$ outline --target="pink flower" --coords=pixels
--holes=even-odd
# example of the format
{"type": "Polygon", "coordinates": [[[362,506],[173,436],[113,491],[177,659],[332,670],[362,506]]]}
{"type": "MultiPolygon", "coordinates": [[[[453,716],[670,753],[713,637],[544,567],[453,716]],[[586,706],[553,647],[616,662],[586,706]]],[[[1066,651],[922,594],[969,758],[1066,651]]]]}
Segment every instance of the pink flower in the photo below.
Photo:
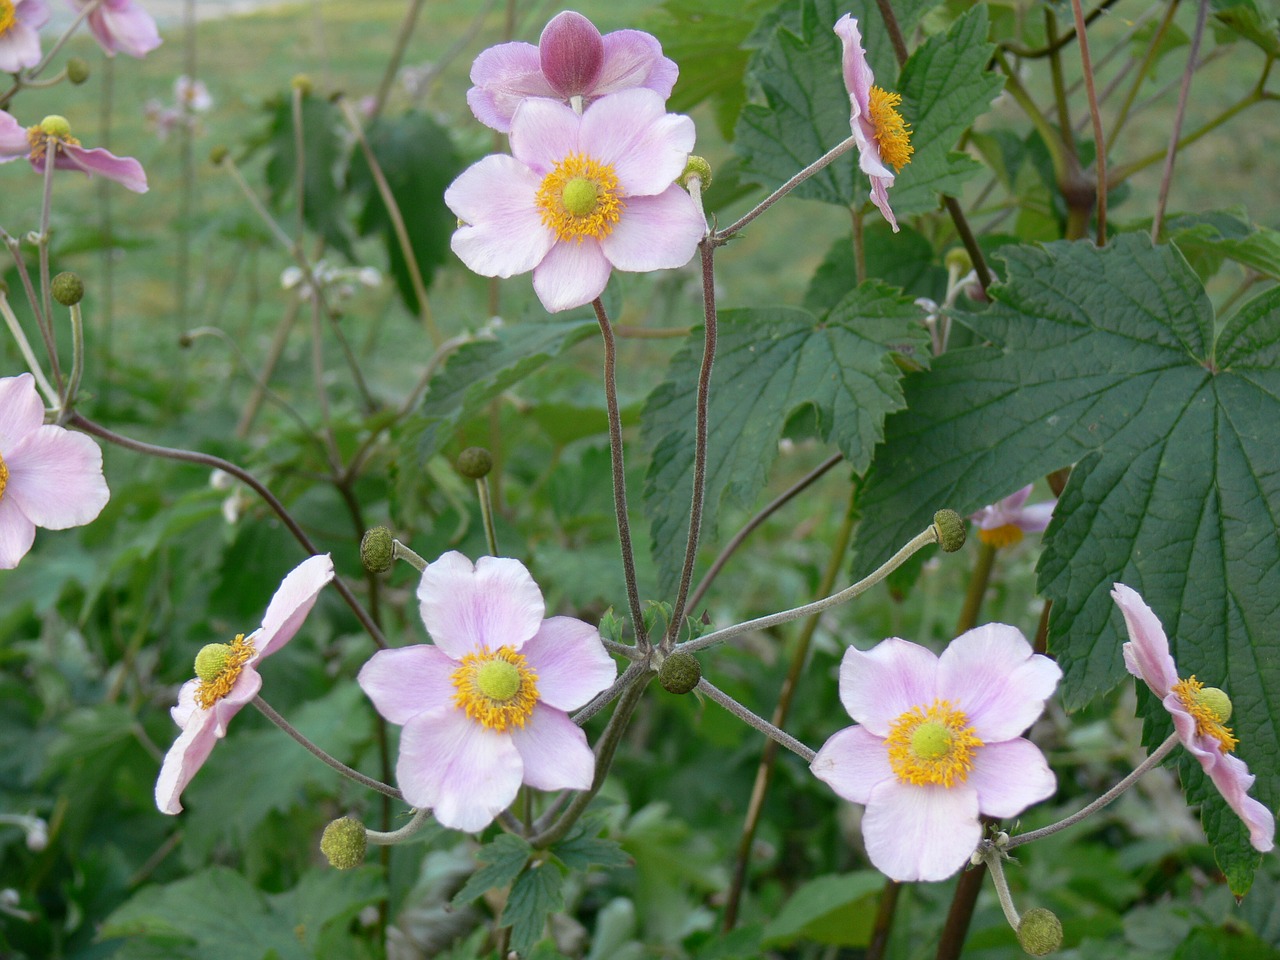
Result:
{"type": "Polygon", "coordinates": [[[119,158],[102,148],[88,149],[81,146],[79,141],[70,135],[70,125],[64,117],[53,115],[47,117],[39,124],[25,129],[6,113],[0,112],[0,164],[26,155],[37,172],[44,172],[49,151],[55,151],[55,169],[79,170],[87,175],[100,174],[123,185],[134,192],[143,193],[148,190],[146,175],[139,162],[132,158],[119,158]]]}
{"type": "MultiPolygon", "coordinates": [[[[112,57],[119,50],[138,59],[159,45],[161,41],[155,21],[135,0],[102,0],[101,4],[87,16],[90,31],[106,53],[112,57]]],[[[70,0],[74,8],[82,11],[92,0],[70,0]]]]}
{"type": "Polygon", "coordinates": [[[546,618],[542,594],[523,564],[513,559],[483,557],[474,565],[460,553],[450,551],[428,566],[418,588],[422,617],[435,644],[379,651],[362,667],[357,680],[384,718],[402,726],[396,777],[407,801],[417,808],[430,808],[442,825],[471,832],[481,830],[513,802],[522,783],[544,790],[589,788],[594,774],[594,757],[580,728],[566,715],[609,686],[616,676],[616,666],[604,649],[595,626],[569,617],[546,618]]]}
{"type": "Polygon", "coordinates": [[[38,30],[48,19],[49,13],[44,0],[0,0],[0,72],[15,73],[24,68],[35,66],[42,59],[38,30]]]}
{"type": "Polygon", "coordinates": [[[833,27],[843,44],[842,64],[844,81],[851,103],[851,128],[860,156],[860,170],[870,178],[872,201],[895,231],[899,229],[886,192],[894,184],[895,174],[885,164],[892,165],[897,172],[909,162],[914,149],[910,143],[910,129],[896,109],[902,100],[899,94],[889,93],[874,85],[874,78],[863,47],[857,20],[846,14],[833,27]]]}
{"type": "Polygon", "coordinates": [[[528,99],[517,108],[510,135],[513,156],[495,155],[484,158],[462,173],[445,192],[445,202],[464,224],[452,237],[452,249],[470,269],[484,276],[508,277],[532,270],[534,290],[547,310],[555,312],[587,304],[601,294],[613,269],[640,272],[683,266],[692,257],[707,225],[695,201],[673,182],[683,171],[694,142],[694,125],[688,117],[666,113],[661,96],[649,90],[633,89],[599,99],[581,115],[553,100],[528,99]]]}
{"type": "Polygon", "coordinates": [[[676,63],[662,56],[661,45],[653,35],[635,30],[616,31],[602,36],[592,23],[583,15],[567,10],[554,17],[544,29],[537,47],[521,41],[501,44],[483,51],[475,60],[470,75],[475,86],[468,91],[467,100],[478,120],[501,132],[509,132],[516,109],[526,97],[549,98],[568,103],[578,96],[583,106],[607,94],[634,88],[648,88],[666,101],[678,75],[676,63]]]}
{"type": "Polygon", "coordinates": [[[978,527],[980,541],[996,548],[1011,546],[1020,542],[1025,533],[1042,532],[1048,527],[1057,500],[1046,501],[1024,506],[1034,486],[1029,484],[1007,497],[983,508],[969,517],[978,527]]]}
{"type": "Polygon", "coordinates": [[[35,527],[58,530],[87,524],[97,517],[110,498],[102,470],[102,452],[90,438],[55,425],[44,425],[45,410],[31,374],[25,373],[15,377],[0,378],[0,569],[14,569],[33,544],[35,527]]]}
{"type": "Polygon", "coordinates": [[[840,668],[840,700],[859,725],[836,732],[815,756],[810,769],[845,799],[867,805],[862,827],[868,855],[875,866],[895,881],[942,880],[966,864],[982,836],[979,814],[1008,818],[1053,794],[1057,782],[1038,748],[1019,735],[1038,717],[1062,674],[1056,664],[1033,651],[1016,627],[990,623],[958,636],[939,657],[923,647],[894,637],[864,653],[849,647],[840,668]]]}
{"type": "Polygon", "coordinates": [[[1172,716],[1176,732],[1183,746],[1195,757],[1234,812],[1243,820],[1249,830],[1251,844],[1262,853],[1271,850],[1274,844],[1275,818],[1265,806],[1247,795],[1255,779],[1244,762],[1231,754],[1238,743],[1225,723],[1230,717],[1231,706],[1226,694],[1215,688],[1206,688],[1193,676],[1180,681],[1166,635],[1158,618],[1138,593],[1124,584],[1116,583],[1111,595],[1121,610],[1130,639],[1122,648],[1126,668],[1134,676],[1143,680],[1172,716]]]}
{"type": "Polygon", "coordinates": [[[182,731],[166,755],[155,788],[156,805],[163,814],[181,813],[180,794],[206,761],[217,741],[225,736],[230,719],[257,696],[262,682],[255,665],[291,641],[313,606],[321,589],[333,579],[334,571],[330,555],[316,555],[304,561],[286,576],[269,604],[260,627],[249,636],[239,635],[229,644],[210,644],[202,648],[196,659],[197,678],[187,681],[180,690],[178,702],[170,713],[182,731]]]}

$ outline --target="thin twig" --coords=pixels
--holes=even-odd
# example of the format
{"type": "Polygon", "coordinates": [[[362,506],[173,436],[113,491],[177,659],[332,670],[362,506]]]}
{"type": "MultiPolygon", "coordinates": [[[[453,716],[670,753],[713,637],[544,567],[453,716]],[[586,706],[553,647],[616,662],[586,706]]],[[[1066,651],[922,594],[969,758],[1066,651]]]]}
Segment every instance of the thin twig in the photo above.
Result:
{"type": "Polygon", "coordinates": [[[1179,136],[1185,117],[1191,84],[1206,23],[1208,10],[1208,0],[1200,0],[1197,11],[1196,25],[1191,40],[1187,64],[1183,77],[1159,191],[1157,206],[1153,219],[1151,234],[1153,242],[1158,242],[1167,204],[1178,147],[1179,136]]]}
{"type": "Polygon", "coordinates": [[[808,763],[812,763],[817,752],[754,713],[727,694],[720,690],[703,677],[695,689],[706,696],[743,721],[758,730],[808,763]]]}
{"type": "MultiPolygon", "coordinates": [[[[1096,198],[1097,208],[1096,243],[1101,248],[1106,242],[1107,185],[1105,144],[1084,16],[1080,0],[1072,0],[1072,5],[1079,45],[1083,74],[1092,121],[1095,143],[1097,147],[1095,161],[1097,179],[1096,198]]],[[[1061,116],[1060,121],[1064,137],[1070,137],[1070,128],[1066,116],[1061,116]]]]}

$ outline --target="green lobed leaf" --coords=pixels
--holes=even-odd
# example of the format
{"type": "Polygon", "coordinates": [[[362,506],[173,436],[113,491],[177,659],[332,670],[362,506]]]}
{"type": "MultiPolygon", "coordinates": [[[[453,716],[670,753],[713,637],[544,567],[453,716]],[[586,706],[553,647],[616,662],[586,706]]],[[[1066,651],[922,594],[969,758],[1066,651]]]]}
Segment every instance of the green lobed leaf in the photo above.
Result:
{"type": "Polygon", "coordinates": [[[501,923],[511,927],[511,949],[521,955],[525,955],[541,937],[549,915],[564,908],[563,876],[559,868],[549,863],[539,862],[532,865],[519,876],[514,884],[503,909],[501,923]]]}
{"type": "MultiPolygon", "coordinates": [[[[899,369],[892,359],[897,352],[924,363],[926,335],[919,308],[882,284],[870,281],[850,293],[822,320],[802,309],[783,307],[724,311],[720,316],[717,353],[712,376],[703,541],[713,539],[719,505],[727,498],[749,508],[764,485],[789,415],[810,404],[816,411],[818,436],[837,445],[856,471],[864,470],[881,435],[884,415],[902,406],[899,369]]],[[[673,594],[687,536],[693,465],[694,408],[703,335],[699,328],[672,361],[665,381],[651,394],[642,417],[642,434],[654,452],[643,491],[661,592],[673,594]]]]}
{"type": "MultiPolygon", "coordinates": [[[[1280,451],[1273,439],[1280,415],[1280,293],[1273,289],[1243,307],[1213,341],[1215,318],[1202,286],[1176,248],[1154,247],[1144,235],[1127,234],[1100,250],[1087,242],[1007,249],[1008,283],[995,289],[992,309],[963,319],[988,345],[956,351],[936,359],[933,372],[907,382],[908,412],[892,419],[863,495],[858,567],[870,570],[927,523],[933,511],[944,505],[968,513],[1057,468],[1076,463],[1048,532],[1038,570],[1039,588],[1051,599],[1050,646],[1064,670],[1062,697],[1075,708],[1125,677],[1120,650],[1125,630],[1108,592],[1117,580],[1138,590],[1161,618],[1182,671],[1223,686],[1232,695],[1242,756],[1258,776],[1254,795],[1273,809],[1280,798],[1280,656],[1280,610],[1272,600],[1280,589],[1280,451]]],[[[1251,868],[1234,855],[1227,828],[1210,803],[1204,823],[1234,885],[1243,884],[1251,868]]],[[[1154,701],[1145,708],[1151,725],[1168,724],[1154,701]]]]}
{"type": "Polygon", "coordinates": [[[631,865],[632,861],[619,842],[609,838],[597,836],[607,827],[606,817],[598,814],[591,814],[583,817],[565,839],[554,846],[551,852],[569,869],[584,871],[594,866],[610,869],[631,865]]]}
{"type": "MultiPolygon", "coordinates": [[[[865,265],[867,276],[899,288],[913,297],[926,297],[940,302],[945,298],[947,273],[937,262],[932,246],[925,237],[911,228],[904,226],[896,234],[884,221],[875,221],[864,230],[865,265]]],[[[843,297],[857,286],[852,236],[845,236],[834,241],[810,282],[804,298],[804,308],[817,312],[829,310],[843,297]]]]}
{"type": "Polygon", "coordinates": [[[1252,225],[1244,217],[1220,210],[1214,213],[1173,218],[1167,225],[1167,234],[1188,259],[1201,277],[1206,280],[1216,273],[1224,259],[1230,259],[1266,277],[1280,280],[1280,231],[1252,225]]]}
{"type": "Polygon", "coordinates": [[[524,868],[532,852],[530,845],[523,839],[513,834],[502,833],[498,835],[493,841],[481,847],[476,854],[477,859],[486,865],[473,873],[451,901],[455,907],[474,900],[491,889],[505,886],[515,880],[524,868]]]}

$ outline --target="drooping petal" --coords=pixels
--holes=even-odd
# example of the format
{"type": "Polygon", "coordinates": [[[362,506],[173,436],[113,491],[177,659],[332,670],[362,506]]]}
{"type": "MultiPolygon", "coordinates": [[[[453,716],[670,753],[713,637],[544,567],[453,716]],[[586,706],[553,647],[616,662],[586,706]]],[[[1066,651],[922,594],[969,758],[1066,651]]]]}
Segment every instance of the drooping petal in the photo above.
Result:
{"type": "Polygon", "coordinates": [[[209,711],[198,711],[182,731],[166,754],[155,787],[155,798],[158,809],[164,814],[177,815],[183,808],[180,799],[181,794],[209,756],[219,737],[212,715],[209,711]]]}
{"type": "Polygon", "coordinates": [[[481,52],[473,63],[470,78],[474,86],[468,90],[467,101],[473,113],[480,122],[503,133],[510,132],[512,119],[516,109],[525,98],[532,97],[552,98],[557,95],[541,71],[538,47],[522,42],[511,42],[491,47],[481,52]]]}
{"type": "Polygon", "coordinates": [[[655,195],[667,189],[683,171],[695,142],[696,132],[692,119],[686,116],[666,113],[663,99],[649,89],[642,88],[622,91],[596,101],[583,113],[578,144],[581,152],[614,169],[625,195],[629,197],[655,195]]]}
{"type": "Polygon", "coordinates": [[[900,230],[889,202],[887,188],[893,186],[894,179],[892,175],[886,176],[869,173],[871,188],[871,200],[884,217],[895,233],[900,230]]]}
{"type": "Polygon", "coordinates": [[[565,789],[586,790],[591,786],[594,773],[594,757],[583,731],[563,711],[538,703],[524,727],[510,729],[511,740],[523,760],[523,782],[538,789],[547,790],[565,789]]]}
{"type": "Polygon", "coordinates": [[[529,168],[507,155],[494,155],[482,159],[462,173],[446,190],[444,198],[451,211],[465,223],[452,235],[451,246],[454,252],[471,270],[484,276],[509,277],[532,270],[546,255],[555,241],[554,234],[543,225],[534,199],[541,181],[529,168]]]}
{"type": "MultiPolygon", "coordinates": [[[[106,0],[88,16],[89,30],[108,55],[114,55],[118,50],[139,59],[162,42],[155,21],[135,0],[106,0]]],[[[73,0],[80,8],[86,5],[85,0],[73,0]]]]}
{"type": "Polygon", "coordinates": [[[574,11],[563,11],[550,20],[540,36],[538,47],[541,70],[551,87],[563,98],[586,95],[594,88],[600,76],[605,54],[603,41],[599,32],[589,19],[574,11]]]}
{"type": "Polygon", "coordinates": [[[978,820],[978,792],[968,785],[919,787],[906,785],[891,777],[873,788],[862,822],[862,830],[868,855],[875,866],[892,879],[900,882],[917,881],[936,881],[946,879],[964,866],[981,838],[982,828],[978,820]]]}
{"type": "Polygon", "coordinates": [[[537,687],[540,701],[562,711],[574,710],[584,705],[595,695],[608,688],[617,676],[616,664],[604,648],[597,628],[581,620],[560,616],[544,620],[533,638],[526,643],[521,652],[537,675],[537,687]]]}
{"type": "Polygon", "coordinates": [[[26,129],[7,112],[0,110],[0,163],[9,162],[29,155],[31,148],[26,129]]]}
{"type": "Polygon", "coordinates": [[[929,705],[935,697],[935,679],[937,660],[934,654],[922,646],[897,638],[889,638],[864,653],[852,647],[846,650],[839,671],[840,700],[852,718],[878,737],[888,736],[892,722],[912,707],[929,705]]]}
{"type": "Polygon", "coordinates": [[[0,569],[14,569],[30,549],[34,541],[35,526],[11,497],[0,497],[0,569]]]}
{"type": "Polygon", "coordinates": [[[1275,817],[1266,806],[1249,796],[1248,792],[1255,780],[1245,763],[1233,755],[1219,753],[1212,765],[1201,762],[1211,779],[1230,807],[1241,819],[1249,830],[1251,845],[1260,852],[1269,852],[1274,847],[1275,817]]]}
{"type": "Polygon", "coordinates": [[[604,60],[600,76],[592,92],[592,96],[599,97],[633,87],[643,87],[654,91],[665,100],[670,94],[678,75],[678,67],[675,62],[663,56],[660,42],[652,35],[642,31],[626,29],[612,32],[603,36],[604,60]]]}
{"type": "Polygon", "coordinates": [[[896,777],[889,762],[887,749],[883,738],[877,737],[861,726],[853,726],[838,731],[830,737],[816,755],[811,764],[811,769],[815,776],[827,783],[841,797],[854,803],[867,804],[874,787],[884,780],[896,777]]]}
{"type": "Polygon", "coordinates": [[[292,570],[282,582],[271,600],[255,640],[259,660],[267,657],[292,639],[310,611],[323,587],[333,580],[334,568],[330,554],[311,556],[292,570]]]}
{"type": "Polygon", "coordinates": [[[610,234],[599,242],[606,258],[618,269],[633,272],[678,268],[689,262],[696,253],[698,244],[706,232],[706,223],[696,203],[683,189],[673,184],[657,196],[628,198],[624,215],[610,234]]]}
{"type": "Polygon", "coordinates": [[[443,825],[468,832],[480,831],[514,800],[522,780],[523,762],[510,736],[496,732],[468,719],[464,712],[450,706],[423,711],[403,726],[396,772],[397,781],[407,801],[414,806],[431,808],[436,819],[443,825]]]}
{"type": "Polygon", "coordinates": [[[217,700],[207,712],[211,715],[218,737],[224,737],[231,720],[249,703],[258,695],[262,685],[261,676],[250,663],[243,667],[232,688],[226,695],[217,700]]]}
{"type": "Polygon", "coordinates": [[[3,495],[5,499],[12,498],[31,522],[47,529],[64,529],[85,524],[95,519],[109,500],[109,492],[102,471],[102,452],[90,437],[52,425],[44,425],[29,433],[4,454],[9,472],[8,484],[3,495]]]}
{"type": "Polygon", "coordinates": [[[1163,699],[1178,680],[1176,666],[1170,653],[1168,640],[1160,621],[1138,593],[1124,584],[1116,583],[1111,593],[1123,616],[1130,639],[1122,648],[1126,668],[1131,674],[1144,680],[1158,698],[1163,699]]]}
{"type": "MultiPolygon", "coordinates": [[[[28,372],[14,377],[0,378],[0,456],[9,456],[13,448],[19,441],[42,425],[44,416],[44,405],[36,389],[34,377],[28,372]]],[[[0,111],[0,118],[8,116],[0,111]]]]}
{"type": "Polygon", "coordinates": [[[76,169],[90,176],[98,174],[121,184],[133,192],[144,193],[149,190],[145,172],[137,159],[117,157],[103,148],[86,149],[72,144],[59,143],[54,166],[61,169],[76,169]]]}
{"type": "Polygon", "coordinates": [[[598,241],[586,240],[580,243],[568,240],[557,242],[532,274],[534,289],[545,309],[553,313],[589,304],[603,292],[611,272],[611,266],[598,241]]]}
{"type": "Polygon", "coordinates": [[[975,751],[973,768],[969,772],[967,783],[977,791],[980,813],[999,818],[1013,817],[1032,805],[1048,798],[1056,791],[1056,779],[1039,748],[1026,739],[1017,738],[1003,742],[989,744],[975,751]]]}
{"type": "Polygon", "coordinates": [[[402,725],[422,711],[451,703],[456,690],[450,678],[458,664],[435,646],[423,644],[402,648],[379,650],[359,670],[357,681],[380,714],[391,723],[402,725]]]}
{"type": "Polygon", "coordinates": [[[504,646],[519,650],[535,635],[542,623],[545,607],[541,592],[526,568],[517,559],[481,557],[475,565],[459,552],[449,552],[430,564],[424,572],[417,591],[423,622],[437,646],[454,660],[480,650],[495,651],[504,646]]]}
{"type": "Polygon", "coordinates": [[[1021,734],[1043,711],[1044,701],[1051,695],[1062,675],[1059,667],[1047,657],[1033,654],[1031,646],[1016,627],[993,622],[971,630],[952,641],[938,659],[937,696],[952,703],[964,711],[977,736],[988,743],[1011,739],[1021,734]]]}
{"type": "Polygon", "coordinates": [[[580,131],[583,119],[568,106],[558,101],[542,99],[529,99],[520,104],[512,121],[510,139],[513,157],[530,168],[539,177],[544,177],[569,155],[580,151],[580,131]]]}

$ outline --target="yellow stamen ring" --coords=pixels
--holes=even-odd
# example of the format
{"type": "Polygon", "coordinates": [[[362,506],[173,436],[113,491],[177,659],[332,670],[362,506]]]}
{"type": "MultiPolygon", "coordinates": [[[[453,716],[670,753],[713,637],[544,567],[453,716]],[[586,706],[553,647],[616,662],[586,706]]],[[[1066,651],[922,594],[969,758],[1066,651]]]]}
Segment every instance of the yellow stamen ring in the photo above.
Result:
{"type": "Polygon", "coordinates": [[[14,23],[16,19],[16,8],[13,0],[0,0],[0,36],[7,32],[14,23]]]}
{"type": "Polygon", "coordinates": [[[868,114],[882,158],[898,172],[910,161],[915,148],[910,144],[911,129],[896,108],[901,102],[901,94],[891,93],[872,85],[868,99],[868,114]]]}
{"type": "Polygon", "coordinates": [[[255,657],[257,651],[253,642],[246,640],[243,634],[238,634],[228,646],[221,670],[211,679],[201,679],[195,693],[195,702],[206,711],[231,691],[245,664],[255,657]]]}
{"type": "Polygon", "coordinates": [[[544,179],[536,195],[536,203],[541,212],[542,223],[554,232],[558,240],[576,240],[579,244],[588,238],[599,240],[609,235],[626,207],[613,166],[599,163],[585,155],[574,153],[561,160],[544,179]]]}
{"type": "Polygon", "coordinates": [[[9,478],[9,470],[2,456],[0,456],[0,500],[2,500],[6,489],[9,478]]]}
{"type": "Polygon", "coordinates": [[[1013,524],[1007,524],[993,529],[979,529],[978,534],[980,541],[997,549],[1010,547],[1017,544],[1023,540],[1024,534],[1020,528],[1013,524]]]}
{"type": "Polygon", "coordinates": [[[484,651],[465,655],[450,678],[455,688],[454,702],[470,718],[495,731],[504,732],[511,727],[524,727],[539,699],[536,672],[529,667],[525,657],[506,645],[495,651],[484,651]]]}
{"type": "Polygon", "coordinates": [[[1229,719],[1231,710],[1230,701],[1222,691],[1215,688],[1205,688],[1193,675],[1173,685],[1172,690],[1178,697],[1187,711],[1195,720],[1198,734],[1216,740],[1222,753],[1232,752],[1239,741],[1232,735],[1232,730],[1224,724],[1229,719]]]}
{"type": "Polygon", "coordinates": [[[886,742],[890,764],[901,782],[919,786],[939,784],[948,788],[965,781],[973,765],[973,750],[984,745],[970,727],[967,715],[944,700],[936,700],[926,708],[915,706],[893,721],[886,742]]]}

